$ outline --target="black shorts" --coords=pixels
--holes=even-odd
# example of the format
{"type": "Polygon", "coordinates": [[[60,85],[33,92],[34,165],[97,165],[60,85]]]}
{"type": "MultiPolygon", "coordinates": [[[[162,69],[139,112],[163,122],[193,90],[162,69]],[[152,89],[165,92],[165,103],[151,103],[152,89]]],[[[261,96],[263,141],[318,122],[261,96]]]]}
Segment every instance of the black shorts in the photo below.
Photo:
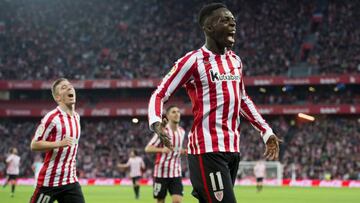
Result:
{"type": "Polygon", "coordinates": [[[137,177],[133,177],[131,178],[132,180],[133,185],[137,184],[141,177],[139,176],[135,176],[137,177]]]}
{"type": "Polygon", "coordinates": [[[258,182],[263,182],[263,177],[257,177],[256,180],[258,182]]]}
{"type": "Polygon", "coordinates": [[[190,179],[193,187],[192,195],[198,199],[200,203],[217,202],[236,203],[235,195],[233,189],[235,182],[238,170],[240,158],[240,153],[225,153],[219,152],[217,153],[207,153],[199,155],[188,155],[188,159],[190,175],[190,179]]]}
{"type": "Polygon", "coordinates": [[[78,182],[74,183],[72,183],[67,185],[55,187],[37,187],[30,201],[30,203],[39,203],[37,202],[46,203],[53,203],[56,199],[58,203],[85,203],[84,197],[80,186],[78,182]]]}
{"type": "Polygon", "coordinates": [[[19,175],[15,175],[9,174],[8,177],[8,181],[12,180],[16,180],[18,176],[19,175]]]}
{"type": "Polygon", "coordinates": [[[183,196],[183,185],[181,179],[181,177],[171,178],[160,178],[156,177],[154,178],[153,189],[153,197],[157,199],[164,199],[166,196],[168,190],[170,194],[171,195],[178,195],[183,196]]]}

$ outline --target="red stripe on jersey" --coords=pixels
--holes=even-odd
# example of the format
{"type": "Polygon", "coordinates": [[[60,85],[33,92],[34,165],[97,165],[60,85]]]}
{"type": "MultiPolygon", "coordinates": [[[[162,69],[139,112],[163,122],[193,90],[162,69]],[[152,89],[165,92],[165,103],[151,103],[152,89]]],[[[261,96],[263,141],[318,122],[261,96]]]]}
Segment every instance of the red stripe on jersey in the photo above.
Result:
{"type": "MultiPolygon", "coordinates": [[[[76,170],[75,166],[73,166],[74,161],[75,163],[76,152],[77,154],[78,143],[76,143],[74,149],[71,160],[70,159],[69,172],[67,180],[67,184],[68,183],[70,182],[70,178],[71,172],[72,170],[76,170]]],[[[75,124],[76,136],[75,134],[76,139],[78,139],[80,135],[79,134],[79,130],[80,126],[79,122],[76,118],[76,116],[74,116],[75,124]]],[[[72,178],[73,178],[75,182],[76,180],[76,171],[73,171],[73,175],[72,178]]]]}
{"type": "MultiPolygon", "coordinates": [[[[191,132],[195,132],[196,127],[202,123],[198,121],[200,121],[202,120],[200,116],[202,115],[202,111],[200,114],[199,112],[201,100],[198,96],[196,92],[196,88],[194,84],[193,83],[189,83],[186,85],[186,89],[187,93],[188,94],[191,101],[193,114],[194,116],[194,123],[192,127],[191,132]]],[[[188,145],[189,148],[191,153],[195,153],[195,146],[194,137],[195,135],[191,136],[189,136],[188,145]]],[[[194,75],[196,74],[195,72],[194,75]]]]}
{"type": "Polygon", "coordinates": [[[205,193],[207,197],[208,201],[208,203],[212,203],[212,198],[211,200],[210,194],[208,188],[208,187],[205,175],[204,165],[203,163],[202,156],[197,156],[199,160],[199,162],[200,170],[204,186],[205,193]]]}
{"type": "Polygon", "coordinates": [[[156,155],[155,168],[154,173],[154,177],[157,177],[158,172],[159,168],[158,170],[160,160],[161,158],[161,153],[157,153],[156,155]]]}
{"type": "MultiPolygon", "coordinates": [[[[216,119],[217,101],[217,97],[216,84],[213,83],[210,78],[210,74],[206,74],[207,76],[207,80],[209,88],[210,111],[209,114],[209,127],[212,144],[212,150],[210,151],[218,151],[218,139],[216,127],[216,119]]],[[[204,57],[204,59],[205,71],[208,72],[212,69],[211,64],[209,60],[210,55],[206,52],[202,50],[204,57]]]]}
{"type": "Polygon", "coordinates": [[[169,154],[171,154],[169,156],[167,170],[167,177],[170,177],[170,173],[171,169],[170,166],[171,168],[171,163],[173,159],[174,155],[174,152],[170,152],[169,154]]]}
{"type": "Polygon", "coordinates": [[[196,112],[195,108],[195,104],[193,109],[194,115],[194,122],[192,132],[195,132],[196,137],[193,140],[193,146],[196,146],[195,150],[191,153],[197,153],[196,150],[200,149],[200,153],[205,153],[205,140],[204,136],[202,123],[203,119],[203,114],[204,110],[203,103],[203,89],[201,80],[198,71],[194,71],[195,85],[196,85],[195,96],[192,100],[195,100],[195,103],[197,103],[198,110],[196,112]],[[197,140],[198,144],[197,146],[196,142],[197,140]]]}
{"type": "MultiPolygon", "coordinates": [[[[236,127],[237,121],[238,116],[240,115],[239,112],[239,93],[237,89],[237,83],[236,81],[232,81],[232,84],[234,92],[234,99],[235,97],[234,105],[234,109],[232,119],[232,124],[231,128],[234,133],[234,141],[233,146],[235,151],[237,151],[237,141],[238,135],[236,127]]],[[[231,73],[236,74],[235,72],[235,68],[237,68],[232,63],[230,59],[230,56],[227,56],[226,59],[229,67],[231,71],[231,73]]],[[[240,73],[238,74],[241,74],[240,70],[239,71],[240,73]]]]}
{"type": "Polygon", "coordinates": [[[37,199],[37,197],[39,193],[39,187],[36,187],[36,188],[30,201],[30,203],[35,203],[35,202],[37,199]]]}
{"type": "MultiPolygon", "coordinates": [[[[169,176],[167,177],[174,177],[175,173],[175,167],[176,159],[176,155],[174,152],[172,155],[172,158],[170,162],[169,167],[169,176]],[[173,167],[170,166],[171,162],[171,161],[173,161],[172,166],[173,167]],[[171,176],[170,172],[172,172],[172,174],[171,176]],[[170,170],[171,168],[172,168],[172,170],[170,170]]],[[[173,146],[176,147],[178,146],[177,137],[181,136],[178,134],[178,130],[176,131],[172,131],[173,133],[173,146]]]]}
{"type": "Polygon", "coordinates": [[[164,173],[165,163],[167,159],[168,155],[169,154],[165,154],[164,159],[162,160],[164,160],[161,164],[161,177],[164,177],[164,173]]]}
{"type": "MultiPolygon", "coordinates": [[[[222,116],[222,128],[224,136],[224,142],[225,150],[228,151],[229,151],[229,136],[228,121],[229,107],[229,103],[230,97],[229,90],[227,86],[227,83],[222,83],[222,89],[223,93],[224,101],[222,116]]],[[[220,74],[225,74],[225,72],[221,59],[219,55],[218,54],[215,58],[216,61],[219,69],[220,74]]]]}
{"type": "MultiPolygon", "coordinates": [[[[56,155],[54,164],[50,175],[49,186],[50,187],[52,187],[54,184],[54,180],[57,168],[58,165],[60,160],[63,149],[63,147],[59,147],[56,155]]],[[[59,115],[59,116],[61,124],[61,140],[63,139],[65,134],[66,134],[66,130],[62,114],[59,115]]]]}
{"type": "MultiPolygon", "coordinates": [[[[68,161],[68,158],[71,150],[71,146],[70,148],[69,146],[66,152],[65,158],[64,158],[61,170],[61,172],[59,180],[59,185],[61,186],[63,182],[63,179],[65,171],[65,166],[68,161]]],[[[74,136],[73,135],[73,133],[71,121],[71,118],[68,114],[67,117],[68,123],[70,127],[70,137],[74,136]]],[[[67,172],[70,173],[70,170],[67,172]]]]}

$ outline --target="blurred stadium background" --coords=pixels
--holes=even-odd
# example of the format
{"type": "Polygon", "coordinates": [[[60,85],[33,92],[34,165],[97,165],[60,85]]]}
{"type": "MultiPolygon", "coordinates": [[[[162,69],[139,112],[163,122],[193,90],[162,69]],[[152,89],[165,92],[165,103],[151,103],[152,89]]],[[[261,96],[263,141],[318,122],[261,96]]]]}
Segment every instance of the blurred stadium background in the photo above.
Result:
{"type": "MultiPolygon", "coordinates": [[[[77,163],[78,173],[83,185],[116,185],[112,187],[91,186],[83,188],[88,202],[100,202],[102,197],[116,191],[126,191],[128,187],[118,185],[129,184],[125,173],[116,169],[116,164],[127,160],[130,148],[138,149],[145,160],[147,167],[142,183],[151,184],[153,157],[145,154],[143,148],[152,135],[147,126],[147,102],[152,92],[161,79],[169,70],[173,62],[185,53],[202,45],[203,36],[196,22],[197,13],[202,5],[212,1],[120,0],[30,0],[0,0],[0,182],[4,182],[5,158],[10,147],[18,147],[21,158],[21,185],[31,185],[33,175],[31,167],[36,153],[30,152],[29,145],[36,126],[45,113],[56,106],[51,97],[50,90],[51,80],[60,77],[67,77],[75,84],[78,99],[77,110],[82,116],[82,132],[77,163]]],[[[233,12],[237,20],[237,40],[234,50],[244,60],[247,91],[275,131],[285,141],[281,146],[280,161],[282,168],[280,185],[285,187],[265,188],[264,196],[270,202],[281,202],[290,199],[295,202],[356,202],[360,199],[359,190],[360,180],[360,1],[320,0],[273,0],[263,1],[229,0],[224,2],[233,12]],[[299,113],[311,115],[315,121],[304,119],[299,113]],[[320,192],[312,199],[303,194],[320,192]],[[327,189],[335,186],[342,189],[327,189]],[[288,186],[307,187],[303,189],[288,186]]],[[[264,146],[257,133],[245,120],[241,129],[241,161],[256,161],[262,157],[264,146]]],[[[169,102],[180,107],[183,115],[181,124],[188,132],[192,121],[191,104],[184,89],[180,89],[169,102]]],[[[0,202],[27,202],[32,192],[31,186],[23,186],[18,189],[15,199],[11,200],[6,190],[0,190],[0,202]]],[[[237,187],[239,202],[257,202],[255,188],[237,187]],[[250,196],[245,191],[252,191],[250,196]]],[[[253,185],[255,179],[248,173],[239,170],[238,185],[253,185]]],[[[269,169],[266,185],[277,185],[277,173],[269,169]]],[[[152,201],[150,186],[143,189],[144,202],[152,201]]],[[[189,192],[191,188],[187,187],[186,202],[195,202],[189,192]]],[[[185,158],[183,163],[184,177],[189,177],[185,158]]]]}

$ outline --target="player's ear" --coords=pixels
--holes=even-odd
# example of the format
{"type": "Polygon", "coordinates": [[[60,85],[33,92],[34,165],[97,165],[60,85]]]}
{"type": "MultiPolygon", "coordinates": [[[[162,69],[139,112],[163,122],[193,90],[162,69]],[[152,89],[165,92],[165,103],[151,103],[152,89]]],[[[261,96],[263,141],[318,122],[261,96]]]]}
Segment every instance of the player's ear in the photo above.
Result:
{"type": "Polygon", "coordinates": [[[207,23],[203,25],[203,30],[207,33],[212,33],[213,31],[213,26],[209,23],[207,23]]]}
{"type": "Polygon", "coordinates": [[[61,98],[59,94],[55,94],[57,95],[54,95],[54,99],[57,103],[58,102],[62,99],[61,98]]]}

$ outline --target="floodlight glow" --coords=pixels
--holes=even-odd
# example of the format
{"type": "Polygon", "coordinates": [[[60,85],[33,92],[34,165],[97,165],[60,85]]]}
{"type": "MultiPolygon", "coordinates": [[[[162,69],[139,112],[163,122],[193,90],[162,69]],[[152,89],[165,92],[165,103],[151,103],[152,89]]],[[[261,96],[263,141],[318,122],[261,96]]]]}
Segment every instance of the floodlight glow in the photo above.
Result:
{"type": "Polygon", "coordinates": [[[302,118],[309,121],[314,121],[315,119],[315,117],[302,113],[298,113],[298,117],[302,118]]]}

